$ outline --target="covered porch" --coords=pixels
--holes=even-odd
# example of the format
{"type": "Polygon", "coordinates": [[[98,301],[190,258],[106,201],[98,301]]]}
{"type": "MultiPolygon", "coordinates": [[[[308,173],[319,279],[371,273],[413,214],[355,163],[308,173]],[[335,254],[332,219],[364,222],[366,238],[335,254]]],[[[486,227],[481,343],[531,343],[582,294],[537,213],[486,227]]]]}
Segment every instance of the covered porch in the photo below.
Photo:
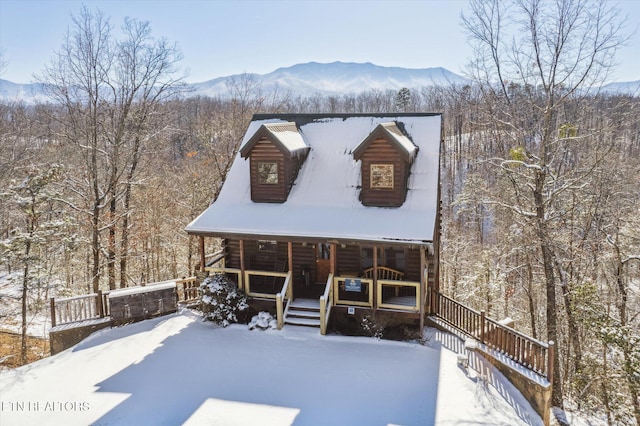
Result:
{"type": "Polygon", "coordinates": [[[339,307],[340,314],[352,314],[357,310],[394,312],[412,318],[419,318],[420,329],[424,328],[424,316],[432,311],[427,304],[428,289],[436,289],[435,257],[432,244],[410,245],[364,242],[269,240],[234,238],[223,238],[221,253],[205,264],[204,238],[200,236],[201,270],[210,274],[219,273],[224,274],[234,281],[252,300],[275,304],[279,329],[288,323],[318,326],[322,334],[326,333],[333,308],[339,307]]]}

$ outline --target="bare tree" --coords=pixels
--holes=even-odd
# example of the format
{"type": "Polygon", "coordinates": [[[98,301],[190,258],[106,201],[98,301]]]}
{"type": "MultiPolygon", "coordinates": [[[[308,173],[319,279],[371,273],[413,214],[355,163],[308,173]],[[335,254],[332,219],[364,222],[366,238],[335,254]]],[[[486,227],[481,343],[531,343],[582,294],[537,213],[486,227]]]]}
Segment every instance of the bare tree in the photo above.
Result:
{"type": "MultiPolygon", "coordinates": [[[[528,225],[534,230],[540,250],[546,283],[546,327],[548,339],[557,343],[559,338],[558,302],[556,292],[558,285],[565,285],[566,272],[558,257],[551,225],[554,215],[554,202],[580,183],[585,175],[565,176],[565,151],[579,140],[571,135],[562,135],[557,131],[563,123],[563,111],[573,98],[583,96],[603,83],[613,65],[615,52],[624,40],[622,34],[622,21],[618,19],[618,11],[602,0],[560,0],[552,2],[537,0],[522,0],[512,3],[497,0],[487,1],[471,0],[471,14],[463,17],[463,24],[476,46],[477,55],[469,67],[471,73],[493,104],[490,118],[491,128],[500,132],[505,140],[507,156],[495,160],[495,164],[504,172],[514,177],[516,197],[505,207],[526,218],[528,225]]],[[[563,407],[562,379],[559,359],[556,351],[552,401],[555,406],[563,407]]]]}
{"type": "Polygon", "coordinates": [[[62,127],[62,138],[77,147],[81,158],[80,169],[73,180],[78,201],[70,204],[78,211],[86,214],[91,232],[91,270],[93,291],[98,291],[102,265],[101,258],[104,254],[107,259],[109,288],[115,288],[116,242],[117,223],[122,223],[121,255],[124,260],[121,264],[121,286],[126,275],[127,234],[131,191],[145,143],[157,129],[151,131],[148,126],[162,101],[174,95],[182,89],[181,78],[174,78],[176,64],[181,58],[179,50],[164,39],[157,40],[152,37],[148,23],[127,19],[122,28],[123,38],[117,41],[112,34],[112,27],[107,17],[100,11],[92,12],[84,6],[78,15],[73,17],[73,25],[65,37],[64,43],[40,78],[55,101],[65,108],[57,117],[62,127]],[[101,234],[106,229],[108,233],[106,249],[102,241],[101,234]],[[118,208],[121,199],[124,207],[118,208]]]}

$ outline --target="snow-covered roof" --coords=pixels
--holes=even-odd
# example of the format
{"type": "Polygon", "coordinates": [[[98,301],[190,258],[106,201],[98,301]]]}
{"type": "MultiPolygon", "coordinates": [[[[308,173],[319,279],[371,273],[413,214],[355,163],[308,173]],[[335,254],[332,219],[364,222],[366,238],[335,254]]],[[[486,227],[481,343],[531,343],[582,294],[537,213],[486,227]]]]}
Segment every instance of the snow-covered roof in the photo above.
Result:
{"type": "Polygon", "coordinates": [[[241,145],[245,145],[262,126],[269,127],[295,122],[297,130],[310,149],[285,203],[258,203],[251,200],[249,161],[243,161],[240,152],[234,161],[218,198],[211,206],[187,226],[186,230],[191,234],[218,236],[248,236],[334,239],[344,243],[358,241],[391,242],[409,244],[422,244],[433,241],[438,207],[439,152],[441,134],[441,114],[402,114],[358,115],[300,114],[296,115],[256,115],[250,124],[241,145]],[[380,124],[393,122],[401,127],[407,140],[417,149],[410,173],[406,200],[401,207],[389,208],[363,206],[359,199],[361,184],[361,163],[353,158],[353,152],[380,124]]]}
{"type": "Polygon", "coordinates": [[[263,137],[268,137],[285,152],[290,156],[306,151],[309,148],[298,131],[297,127],[295,122],[277,122],[275,123],[265,123],[251,135],[247,134],[240,149],[241,156],[246,157],[258,141],[263,137]]]}
{"type": "Polygon", "coordinates": [[[361,142],[359,146],[354,149],[353,153],[356,160],[360,159],[362,154],[373,141],[381,132],[394,145],[395,145],[404,156],[408,162],[412,161],[418,149],[411,141],[398,127],[396,122],[384,122],[386,123],[381,123],[361,142]]]}

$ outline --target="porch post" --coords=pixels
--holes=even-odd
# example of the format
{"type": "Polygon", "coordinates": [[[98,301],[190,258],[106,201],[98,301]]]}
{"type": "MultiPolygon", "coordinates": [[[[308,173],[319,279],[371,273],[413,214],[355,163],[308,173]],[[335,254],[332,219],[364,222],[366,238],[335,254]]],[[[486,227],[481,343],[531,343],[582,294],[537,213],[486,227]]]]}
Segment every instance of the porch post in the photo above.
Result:
{"type": "Polygon", "coordinates": [[[56,314],[55,303],[55,299],[56,298],[52,297],[50,299],[50,304],[51,322],[51,326],[54,327],[56,326],[56,314]]]}
{"type": "Polygon", "coordinates": [[[418,296],[420,297],[420,333],[422,334],[424,329],[425,317],[425,306],[426,300],[425,296],[428,283],[428,277],[426,277],[426,262],[425,247],[421,245],[420,250],[420,291],[418,296]]]}
{"type": "Polygon", "coordinates": [[[245,257],[244,244],[244,240],[240,239],[239,241],[240,259],[240,269],[241,271],[238,285],[240,289],[246,290],[246,284],[244,283],[245,271],[245,257]]]}
{"type": "Polygon", "coordinates": [[[293,243],[290,241],[288,241],[288,247],[287,245],[288,253],[288,270],[291,272],[292,280],[289,284],[288,289],[288,296],[290,300],[293,300],[294,296],[293,291],[294,286],[293,285],[293,243]]]}
{"type": "Polygon", "coordinates": [[[377,286],[378,264],[378,246],[373,244],[373,284],[371,290],[373,295],[373,299],[372,308],[375,314],[377,307],[377,286]]]}
{"type": "Polygon", "coordinates": [[[431,249],[433,253],[431,261],[426,265],[427,269],[427,282],[429,282],[429,277],[430,267],[432,267],[434,271],[433,272],[434,277],[432,283],[429,295],[432,296],[430,302],[430,311],[433,315],[439,313],[440,306],[439,305],[439,300],[436,296],[439,292],[439,271],[438,273],[439,265],[438,266],[439,259],[435,248],[432,244],[431,249]]]}
{"type": "Polygon", "coordinates": [[[205,270],[205,251],[204,236],[199,236],[199,243],[200,263],[200,272],[204,272],[205,270]]]}
{"type": "Polygon", "coordinates": [[[330,246],[330,273],[334,275],[334,277],[336,276],[337,266],[337,247],[336,243],[331,243],[330,246]]]}

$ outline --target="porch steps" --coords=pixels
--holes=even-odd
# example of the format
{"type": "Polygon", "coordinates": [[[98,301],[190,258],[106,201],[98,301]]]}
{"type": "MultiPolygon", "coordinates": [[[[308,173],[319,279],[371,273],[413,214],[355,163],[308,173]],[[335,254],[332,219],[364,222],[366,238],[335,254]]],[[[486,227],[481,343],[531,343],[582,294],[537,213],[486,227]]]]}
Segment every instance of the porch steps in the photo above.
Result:
{"type": "Polygon", "coordinates": [[[320,327],[320,304],[318,299],[297,299],[291,302],[285,316],[285,324],[303,326],[320,327]]]}

